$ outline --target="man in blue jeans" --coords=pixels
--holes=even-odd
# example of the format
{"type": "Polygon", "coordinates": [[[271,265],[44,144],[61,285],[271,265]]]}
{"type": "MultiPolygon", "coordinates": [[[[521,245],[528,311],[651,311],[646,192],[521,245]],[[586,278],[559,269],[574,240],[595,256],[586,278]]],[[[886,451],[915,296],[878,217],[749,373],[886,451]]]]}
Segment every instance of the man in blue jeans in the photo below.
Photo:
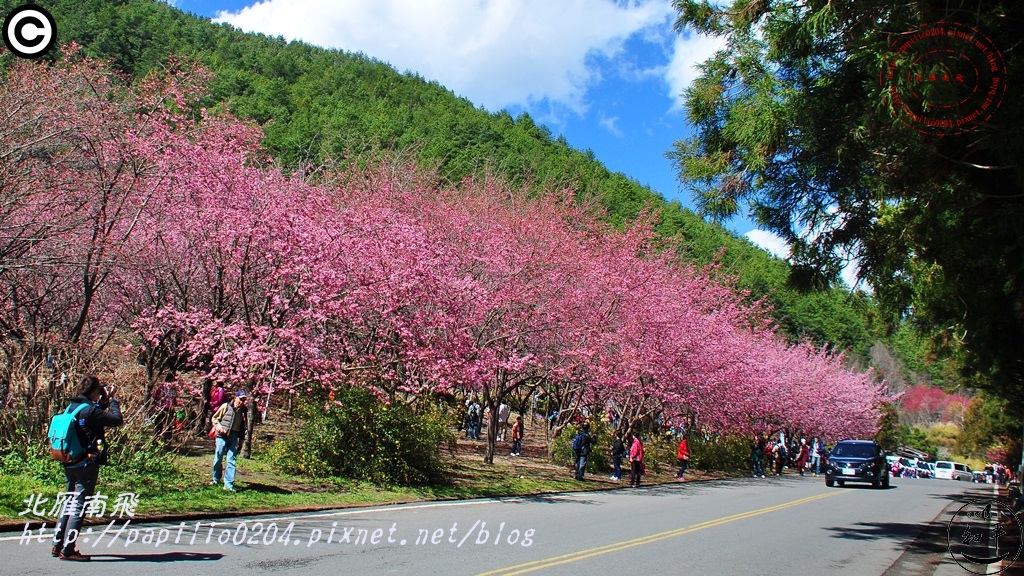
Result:
{"type": "Polygon", "coordinates": [[[245,390],[238,390],[231,402],[225,403],[216,411],[213,417],[214,427],[216,431],[216,447],[213,466],[213,477],[211,485],[219,485],[223,471],[224,491],[235,492],[234,484],[237,454],[245,435],[247,428],[247,407],[248,395],[245,390]],[[222,462],[226,458],[226,470],[222,462]]]}
{"type": "Polygon", "coordinates": [[[65,491],[73,501],[62,510],[53,538],[52,556],[71,561],[87,561],[91,558],[82,554],[75,547],[84,518],[85,501],[94,494],[100,467],[108,462],[105,441],[105,428],[123,425],[123,420],[118,401],[113,396],[113,387],[103,387],[96,375],[87,375],[82,378],[68,409],[76,411],[76,428],[86,452],[77,460],[64,465],[65,481],[65,491]]]}
{"type": "Polygon", "coordinates": [[[819,476],[822,453],[822,444],[818,437],[814,437],[812,441],[810,449],[811,461],[814,471],[814,476],[819,476]]]}
{"type": "Polygon", "coordinates": [[[575,438],[574,438],[572,447],[576,458],[575,480],[583,480],[589,454],[594,441],[589,431],[589,424],[584,422],[575,438]]]}

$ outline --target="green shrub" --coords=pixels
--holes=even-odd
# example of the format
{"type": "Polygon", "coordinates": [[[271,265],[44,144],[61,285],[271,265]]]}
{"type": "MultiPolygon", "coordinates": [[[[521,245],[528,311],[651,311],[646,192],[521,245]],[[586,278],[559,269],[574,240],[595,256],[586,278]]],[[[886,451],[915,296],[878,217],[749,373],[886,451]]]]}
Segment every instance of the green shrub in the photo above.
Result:
{"type": "Polygon", "coordinates": [[[45,483],[59,482],[63,485],[64,477],[62,465],[51,457],[48,448],[44,455],[42,443],[38,446],[20,445],[11,445],[0,457],[0,462],[5,473],[35,480],[45,483]]]}
{"type": "Polygon", "coordinates": [[[699,434],[692,434],[688,441],[691,456],[689,465],[695,469],[724,471],[749,470],[751,465],[750,458],[750,442],[748,437],[735,435],[705,437],[699,434]]]}
{"type": "Polygon", "coordinates": [[[107,431],[107,441],[109,448],[108,463],[101,472],[101,478],[111,486],[119,486],[141,495],[159,494],[172,486],[183,482],[186,474],[176,466],[172,452],[154,440],[150,431],[126,426],[121,428],[107,431]]]}
{"type": "Polygon", "coordinates": [[[644,454],[645,466],[649,472],[659,473],[665,470],[677,470],[677,460],[678,438],[668,433],[656,435],[648,433],[641,436],[644,443],[644,454]]]}
{"type": "MultiPolygon", "coordinates": [[[[174,464],[172,454],[164,448],[152,441],[151,435],[143,431],[134,431],[128,428],[107,429],[108,463],[101,469],[101,487],[119,486],[141,494],[149,494],[162,489],[183,476],[174,464]]],[[[37,442],[29,444],[9,444],[0,455],[0,462],[5,473],[16,476],[62,487],[65,479],[62,465],[52,458],[44,437],[37,442]]]]}
{"type": "Polygon", "coordinates": [[[426,401],[421,402],[418,410],[399,404],[386,405],[365,389],[351,387],[334,392],[334,399],[340,406],[323,398],[305,398],[299,406],[302,423],[293,437],[275,443],[270,449],[270,459],[274,466],[284,472],[318,478],[338,476],[386,485],[390,484],[413,485],[433,482],[442,478],[446,468],[442,448],[455,449],[454,421],[442,411],[426,401]]]}

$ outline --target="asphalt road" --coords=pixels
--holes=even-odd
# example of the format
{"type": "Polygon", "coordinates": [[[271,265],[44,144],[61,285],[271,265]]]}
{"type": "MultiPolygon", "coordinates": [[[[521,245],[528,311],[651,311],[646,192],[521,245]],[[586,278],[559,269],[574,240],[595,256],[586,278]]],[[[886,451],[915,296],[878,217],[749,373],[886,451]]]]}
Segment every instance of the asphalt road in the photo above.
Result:
{"type": "Polygon", "coordinates": [[[72,564],[49,557],[50,541],[26,537],[24,532],[0,534],[0,574],[25,576],[63,573],[144,576],[207,574],[229,575],[290,574],[403,574],[455,576],[465,574],[764,574],[923,575],[970,574],[954,562],[947,549],[946,525],[966,500],[991,496],[991,487],[944,480],[894,479],[890,490],[875,490],[868,487],[826,488],[821,478],[788,476],[782,478],[729,480],[525,498],[471,500],[291,515],[236,518],[171,524],[138,524],[120,519],[83,535],[79,547],[93,562],[72,564]]]}

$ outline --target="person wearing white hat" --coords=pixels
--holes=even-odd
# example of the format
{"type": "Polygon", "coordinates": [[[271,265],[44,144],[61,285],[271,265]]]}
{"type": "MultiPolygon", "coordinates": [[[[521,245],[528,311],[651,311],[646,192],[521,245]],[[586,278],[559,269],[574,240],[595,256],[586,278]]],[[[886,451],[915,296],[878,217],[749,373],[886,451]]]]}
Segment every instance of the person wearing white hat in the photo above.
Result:
{"type": "Polygon", "coordinates": [[[236,472],[236,460],[238,451],[243,442],[247,427],[247,411],[248,393],[243,389],[236,391],[234,399],[230,402],[223,403],[213,416],[213,427],[216,434],[216,446],[213,465],[213,478],[210,485],[219,485],[223,471],[224,491],[235,492],[234,483],[236,472]],[[223,462],[226,458],[226,467],[223,462]]]}

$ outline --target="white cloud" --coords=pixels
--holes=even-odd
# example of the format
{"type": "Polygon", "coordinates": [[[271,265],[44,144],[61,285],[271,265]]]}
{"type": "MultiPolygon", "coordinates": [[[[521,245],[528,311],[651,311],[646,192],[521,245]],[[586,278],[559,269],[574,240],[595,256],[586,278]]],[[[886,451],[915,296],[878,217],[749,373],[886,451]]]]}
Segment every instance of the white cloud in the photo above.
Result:
{"type": "Polygon", "coordinates": [[[400,71],[413,71],[492,111],[516,105],[525,106],[543,101],[563,106],[582,114],[586,109],[586,90],[601,79],[597,60],[621,56],[625,40],[652,27],[667,28],[674,13],[669,2],[654,0],[620,2],[613,0],[373,0],[265,0],[234,13],[220,12],[215,21],[228,23],[243,30],[301,40],[321,46],[362,53],[389,63],[400,71]]]}
{"type": "Polygon", "coordinates": [[[763,249],[776,257],[786,259],[789,257],[789,247],[785,240],[779,236],[771,232],[757,229],[753,229],[746,233],[745,237],[757,246],[763,249]]]}
{"type": "MultiPolygon", "coordinates": [[[[857,286],[857,275],[859,271],[859,260],[851,256],[847,252],[842,255],[845,260],[847,262],[839,274],[848,287],[852,287],[857,286]]],[[[862,281],[858,288],[859,290],[868,292],[872,291],[870,285],[862,281]]]]}
{"type": "Polygon", "coordinates": [[[674,41],[671,59],[665,72],[665,79],[669,87],[669,97],[674,101],[673,110],[684,110],[684,100],[683,93],[700,74],[699,70],[696,65],[704,62],[726,46],[725,40],[718,37],[708,37],[688,31],[683,34],[678,34],[674,41]]]}
{"type": "Polygon", "coordinates": [[[608,117],[602,116],[599,121],[600,126],[601,126],[611,134],[617,137],[623,137],[623,132],[617,125],[619,118],[618,116],[608,117]]]}
{"type": "MultiPolygon", "coordinates": [[[[757,229],[752,229],[743,236],[760,248],[779,258],[789,259],[789,246],[783,238],[771,232],[757,229]]],[[[857,259],[844,254],[846,264],[839,275],[848,287],[856,286],[859,263],[857,259]]],[[[858,289],[870,291],[870,287],[862,282],[858,289]]]]}

